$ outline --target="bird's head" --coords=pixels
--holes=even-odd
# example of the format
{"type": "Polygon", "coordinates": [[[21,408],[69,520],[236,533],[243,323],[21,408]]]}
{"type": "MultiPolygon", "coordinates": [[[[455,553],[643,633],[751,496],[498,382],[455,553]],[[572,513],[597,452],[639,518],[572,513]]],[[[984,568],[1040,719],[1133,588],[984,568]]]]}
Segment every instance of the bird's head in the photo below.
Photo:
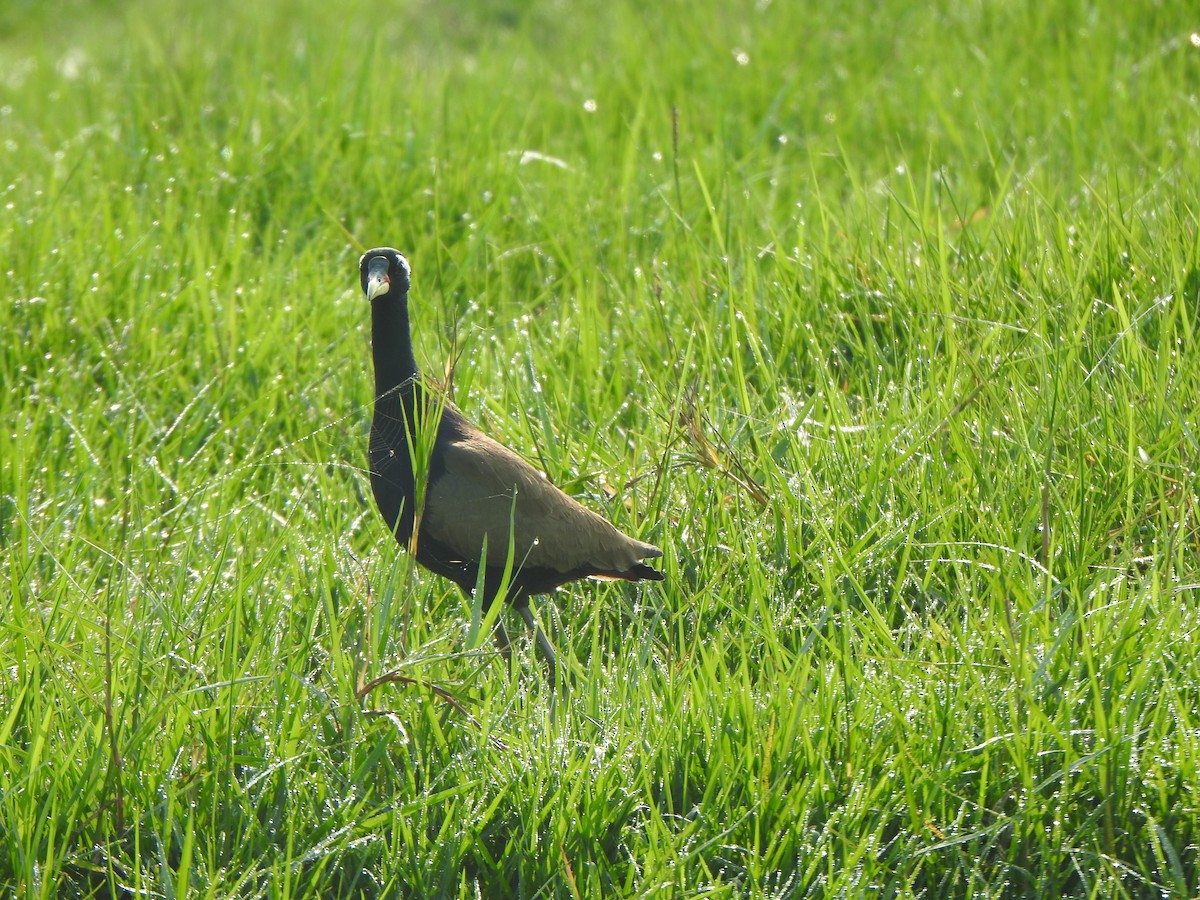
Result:
{"type": "Polygon", "coordinates": [[[410,269],[407,261],[397,250],[390,248],[378,248],[367,251],[360,259],[360,277],[362,288],[368,300],[373,301],[388,294],[401,297],[407,296],[410,286],[410,269]]]}

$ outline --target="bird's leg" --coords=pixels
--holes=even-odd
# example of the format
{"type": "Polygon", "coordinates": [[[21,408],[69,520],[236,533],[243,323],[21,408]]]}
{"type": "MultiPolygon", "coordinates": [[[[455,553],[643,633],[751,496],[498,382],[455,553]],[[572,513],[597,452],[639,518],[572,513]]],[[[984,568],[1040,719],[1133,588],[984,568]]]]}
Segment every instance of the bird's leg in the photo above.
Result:
{"type": "Polygon", "coordinates": [[[496,646],[500,654],[507,662],[511,661],[512,652],[510,639],[508,634],[501,619],[497,618],[493,634],[493,638],[496,646]]]}
{"type": "Polygon", "coordinates": [[[550,686],[554,689],[556,681],[556,654],[553,646],[545,634],[538,625],[529,606],[523,605],[518,608],[519,614],[533,634],[537,646],[547,665],[548,671],[547,675],[550,686]]]}

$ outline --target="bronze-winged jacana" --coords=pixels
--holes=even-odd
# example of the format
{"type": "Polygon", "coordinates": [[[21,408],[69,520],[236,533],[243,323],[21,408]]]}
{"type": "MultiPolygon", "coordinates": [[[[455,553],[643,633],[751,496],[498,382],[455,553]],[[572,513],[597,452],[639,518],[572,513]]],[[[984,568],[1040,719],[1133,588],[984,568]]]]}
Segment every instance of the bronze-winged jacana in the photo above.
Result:
{"type": "MultiPolygon", "coordinates": [[[[530,595],[548,593],[565,583],[588,577],[634,581],[664,579],[662,574],[641,561],[662,556],[660,548],[624,535],[601,516],[589,510],[551,484],[544,475],[513,452],[482,433],[451,406],[439,403],[424,390],[412,348],[409,318],[410,267],[404,257],[392,248],[370,249],[360,260],[361,287],[372,306],[372,345],[375,379],[375,405],[369,445],[370,482],[381,514],[400,545],[411,552],[421,566],[454,582],[471,596],[482,576],[482,607],[486,611],[496,599],[509,568],[506,600],[522,615],[545,659],[552,685],[556,666],[554,648],[538,627],[529,608],[530,595]],[[428,440],[422,441],[419,422],[435,420],[437,408],[442,406],[431,450],[428,440]],[[418,472],[426,476],[423,508],[416,514],[418,472]],[[414,453],[424,446],[429,454],[427,464],[414,466],[414,453]]],[[[495,641],[506,656],[509,652],[508,636],[498,620],[495,641]]]]}

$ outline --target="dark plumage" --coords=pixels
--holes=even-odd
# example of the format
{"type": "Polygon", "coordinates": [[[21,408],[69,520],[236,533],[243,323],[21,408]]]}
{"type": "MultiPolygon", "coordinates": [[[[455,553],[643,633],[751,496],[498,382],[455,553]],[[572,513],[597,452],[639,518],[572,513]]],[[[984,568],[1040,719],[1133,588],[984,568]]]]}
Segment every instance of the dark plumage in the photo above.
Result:
{"type": "MultiPolygon", "coordinates": [[[[417,484],[412,452],[423,445],[414,423],[436,414],[420,380],[411,342],[408,307],[410,272],[406,259],[394,248],[368,250],[360,259],[361,287],[372,305],[372,347],[376,387],[369,451],[370,481],[382,516],[397,539],[426,568],[455,582],[467,595],[473,594],[483,568],[484,610],[496,600],[509,556],[511,523],[512,566],[506,598],[531,628],[554,677],[554,651],[529,612],[530,595],[550,592],[566,582],[587,577],[662,581],[663,575],[640,560],[663,556],[659,548],[622,534],[605,519],[571,499],[515,453],[483,434],[450,405],[443,408],[428,463],[424,508],[415,516],[417,484]],[[486,535],[487,557],[481,558],[486,535]]],[[[503,652],[508,653],[508,638],[499,622],[495,639],[503,652]]]]}

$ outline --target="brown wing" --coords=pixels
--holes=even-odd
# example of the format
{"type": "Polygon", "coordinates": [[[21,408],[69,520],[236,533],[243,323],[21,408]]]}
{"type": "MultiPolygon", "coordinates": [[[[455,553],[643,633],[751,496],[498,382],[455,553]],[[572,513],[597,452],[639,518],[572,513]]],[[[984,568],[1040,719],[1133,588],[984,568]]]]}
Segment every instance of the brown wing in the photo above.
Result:
{"type": "Polygon", "coordinates": [[[443,445],[444,473],[430,484],[421,531],[470,558],[478,557],[486,534],[489,566],[503,566],[507,560],[510,524],[515,522],[514,561],[518,567],[546,568],[565,573],[587,569],[596,574],[620,574],[633,568],[641,559],[662,556],[660,548],[627,537],[599,515],[585,508],[548,482],[544,475],[507,448],[477,431],[443,445]]]}

